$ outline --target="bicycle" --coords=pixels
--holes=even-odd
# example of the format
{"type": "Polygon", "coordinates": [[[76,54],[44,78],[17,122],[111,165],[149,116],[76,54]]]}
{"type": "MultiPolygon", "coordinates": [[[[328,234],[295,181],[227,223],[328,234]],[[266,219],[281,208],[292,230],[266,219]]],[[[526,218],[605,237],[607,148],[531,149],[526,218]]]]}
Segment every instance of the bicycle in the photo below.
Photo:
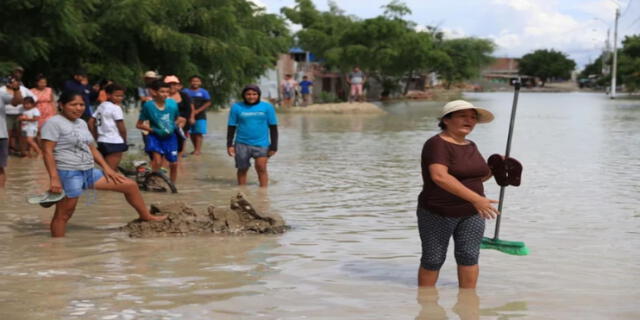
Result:
{"type": "Polygon", "coordinates": [[[139,188],[144,191],[159,192],[164,192],[171,191],[171,193],[177,193],[177,188],[165,174],[161,172],[155,172],[148,168],[146,161],[136,160],[138,161],[133,161],[134,170],[128,170],[119,166],[118,170],[126,176],[135,178],[139,188]]]}

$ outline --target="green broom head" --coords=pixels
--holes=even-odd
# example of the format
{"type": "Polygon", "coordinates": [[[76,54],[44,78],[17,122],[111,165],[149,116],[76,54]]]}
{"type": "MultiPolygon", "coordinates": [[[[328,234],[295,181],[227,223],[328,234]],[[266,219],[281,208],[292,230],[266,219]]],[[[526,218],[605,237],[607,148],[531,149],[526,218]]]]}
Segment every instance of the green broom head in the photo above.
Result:
{"type": "Polygon", "coordinates": [[[514,241],[509,241],[484,237],[483,237],[481,245],[481,249],[494,249],[500,251],[504,253],[513,255],[524,256],[528,255],[529,251],[524,242],[514,241]]]}

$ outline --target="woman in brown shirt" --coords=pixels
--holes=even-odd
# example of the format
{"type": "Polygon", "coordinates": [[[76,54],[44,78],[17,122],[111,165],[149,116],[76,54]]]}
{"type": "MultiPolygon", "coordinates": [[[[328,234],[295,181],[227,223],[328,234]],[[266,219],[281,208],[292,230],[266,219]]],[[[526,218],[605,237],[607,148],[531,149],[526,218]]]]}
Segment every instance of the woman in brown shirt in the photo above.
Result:
{"type": "Polygon", "coordinates": [[[458,279],[460,288],[475,288],[479,272],[478,261],[480,246],[484,231],[484,219],[493,219],[500,213],[492,204],[498,201],[487,199],[484,194],[483,182],[491,177],[490,169],[473,141],[467,140],[466,136],[471,133],[477,123],[487,123],[493,120],[493,114],[487,110],[478,108],[463,100],[456,100],[448,103],[443,107],[439,125],[442,131],[425,142],[423,149],[421,163],[423,182],[423,189],[419,196],[417,213],[419,230],[422,244],[422,254],[418,277],[418,286],[434,286],[438,278],[439,271],[445,260],[449,239],[453,236],[455,244],[455,256],[458,267],[458,279]]]}

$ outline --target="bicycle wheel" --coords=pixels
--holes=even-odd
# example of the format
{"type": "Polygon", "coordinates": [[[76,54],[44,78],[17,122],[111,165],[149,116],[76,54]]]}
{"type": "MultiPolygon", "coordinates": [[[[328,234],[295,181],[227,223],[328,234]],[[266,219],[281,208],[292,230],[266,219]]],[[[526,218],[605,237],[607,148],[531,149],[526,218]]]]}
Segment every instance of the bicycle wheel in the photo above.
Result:
{"type": "Polygon", "coordinates": [[[177,193],[177,189],[175,186],[167,176],[161,172],[151,172],[146,175],[143,185],[146,191],[160,192],[166,192],[171,191],[171,193],[177,193]]]}

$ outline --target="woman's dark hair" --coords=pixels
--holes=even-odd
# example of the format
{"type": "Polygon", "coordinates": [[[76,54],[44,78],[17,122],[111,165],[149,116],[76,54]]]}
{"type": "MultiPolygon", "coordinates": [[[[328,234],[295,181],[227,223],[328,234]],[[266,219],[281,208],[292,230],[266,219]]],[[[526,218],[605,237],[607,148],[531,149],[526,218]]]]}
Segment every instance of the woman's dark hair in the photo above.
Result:
{"type": "Polygon", "coordinates": [[[452,115],[452,113],[449,113],[447,114],[441,118],[438,124],[438,125],[443,131],[446,130],[447,126],[446,125],[442,119],[451,119],[452,115]]]}
{"type": "Polygon", "coordinates": [[[126,89],[122,86],[113,82],[105,87],[105,91],[107,94],[111,94],[116,91],[126,91],[126,89]]]}
{"type": "Polygon", "coordinates": [[[41,73],[37,75],[36,74],[35,81],[37,82],[43,79],[45,79],[46,81],[47,77],[43,74],[41,73]]]}
{"type": "Polygon", "coordinates": [[[35,104],[35,100],[32,97],[28,96],[23,98],[23,103],[25,102],[29,102],[33,104],[35,104]]]}
{"type": "Polygon", "coordinates": [[[248,105],[255,105],[259,103],[260,103],[261,97],[261,90],[258,86],[254,84],[250,84],[250,85],[245,86],[241,93],[244,103],[248,105]],[[253,91],[257,93],[258,94],[258,98],[256,102],[252,103],[250,103],[246,100],[245,95],[245,93],[248,91],[253,91]]]}
{"type": "Polygon", "coordinates": [[[80,93],[76,91],[64,91],[60,96],[58,100],[59,103],[62,104],[66,104],[75,99],[76,96],[81,96],[79,97],[83,98],[83,95],[80,93]]]}
{"type": "Polygon", "coordinates": [[[150,88],[156,91],[160,89],[161,88],[169,88],[171,87],[170,84],[166,83],[163,81],[159,79],[158,80],[154,80],[151,84],[150,88]]]}

